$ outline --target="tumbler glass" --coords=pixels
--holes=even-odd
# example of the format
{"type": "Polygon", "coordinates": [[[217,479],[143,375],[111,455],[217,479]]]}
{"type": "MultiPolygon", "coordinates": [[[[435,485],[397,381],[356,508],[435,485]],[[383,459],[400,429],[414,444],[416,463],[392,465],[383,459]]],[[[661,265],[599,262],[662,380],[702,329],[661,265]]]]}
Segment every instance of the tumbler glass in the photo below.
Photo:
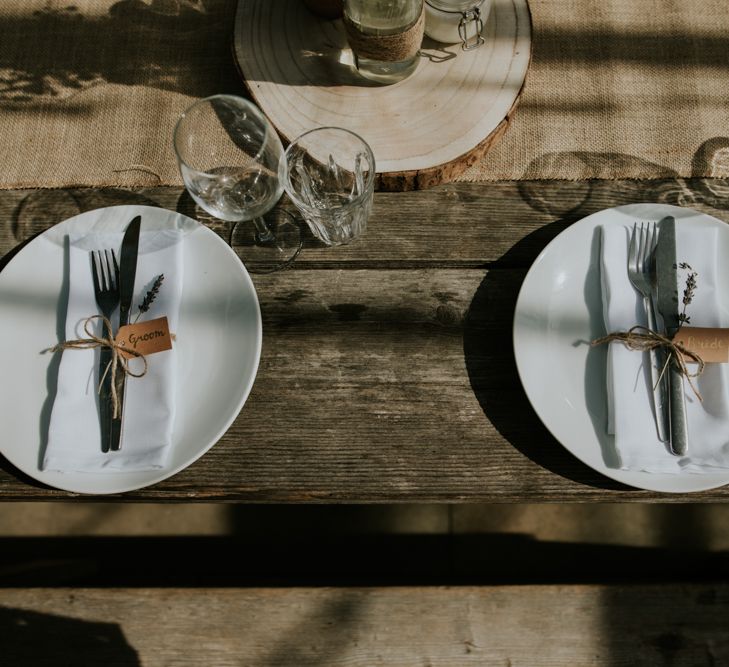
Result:
{"type": "Polygon", "coordinates": [[[287,168],[284,177],[284,189],[309,226],[314,236],[327,245],[333,246],[345,244],[357,238],[364,232],[372,207],[375,176],[375,160],[370,147],[360,136],[346,129],[334,127],[323,127],[303,133],[288,146],[285,155],[287,168]]]}

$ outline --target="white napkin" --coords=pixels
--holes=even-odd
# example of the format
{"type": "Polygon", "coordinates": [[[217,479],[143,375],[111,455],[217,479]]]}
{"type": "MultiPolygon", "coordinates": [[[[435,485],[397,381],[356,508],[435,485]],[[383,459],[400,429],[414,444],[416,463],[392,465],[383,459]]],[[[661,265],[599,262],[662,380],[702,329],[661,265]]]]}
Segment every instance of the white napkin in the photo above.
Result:
{"type": "MultiPolygon", "coordinates": [[[[617,342],[609,344],[607,376],[608,412],[608,432],[615,435],[615,446],[622,469],[666,473],[700,473],[729,467],[729,388],[727,364],[707,364],[703,374],[693,381],[703,398],[703,403],[694,395],[688,383],[684,381],[689,437],[688,456],[675,457],[657,437],[651,402],[651,383],[646,353],[629,350],[617,342]]],[[[608,332],[625,331],[635,324],[647,325],[642,298],[630,284],[626,268],[631,227],[615,224],[602,226],[601,273],[605,327],[608,332]]],[[[716,291],[717,243],[717,230],[688,224],[676,224],[677,262],[687,262],[698,273],[696,293],[686,311],[691,319],[691,326],[716,327],[721,325],[716,291]]],[[[685,274],[679,270],[679,292],[683,289],[685,274]]]]}
{"type": "MultiPolygon", "coordinates": [[[[141,378],[127,377],[120,451],[102,453],[98,408],[98,350],[64,350],[59,368],[57,391],[52,411],[43,469],[64,472],[102,472],[151,470],[164,467],[169,455],[172,425],[175,409],[176,353],[174,349],[148,355],[148,372],[141,378]]],[[[170,332],[176,332],[182,283],[182,235],[180,230],[141,232],[130,323],[134,321],[140,304],[157,276],[164,274],[163,283],[149,311],[140,316],[139,322],[167,315],[170,332]]],[[[99,312],[94,296],[89,249],[121,248],[123,233],[91,233],[69,238],[69,297],[65,327],[66,340],[87,337],[83,330],[84,319],[99,312]]],[[[132,360],[132,369],[138,373],[140,360],[132,360]]],[[[101,334],[101,322],[97,320],[93,331],[101,334]]]]}

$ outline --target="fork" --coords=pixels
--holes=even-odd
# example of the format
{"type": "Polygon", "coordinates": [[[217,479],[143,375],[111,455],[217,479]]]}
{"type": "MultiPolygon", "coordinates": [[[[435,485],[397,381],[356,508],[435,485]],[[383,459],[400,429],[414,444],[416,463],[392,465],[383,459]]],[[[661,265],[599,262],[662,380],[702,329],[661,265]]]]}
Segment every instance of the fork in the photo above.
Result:
{"type": "MultiPolygon", "coordinates": [[[[635,223],[632,230],[628,255],[627,269],[630,282],[643,298],[643,306],[646,314],[648,327],[651,331],[657,331],[657,327],[653,294],[653,277],[656,273],[652,270],[657,239],[657,231],[655,223],[642,224],[635,223]]],[[[652,399],[658,436],[661,441],[665,442],[669,440],[669,433],[666,408],[666,391],[664,379],[661,375],[661,355],[658,349],[654,348],[648,351],[650,364],[650,371],[652,386],[652,399]]]]}
{"type": "MultiPolygon", "coordinates": [[[[90,252],[95,297],[97,305],[105,318],[111,320],[112,315],[120,300],[118,282],[119,267],[114,251],[105,250],[90,252]]],[[[112,358],[111,349],[102,346],[99,357],[99,412],[101,431],[101,448],[104,453],[110,450],[112,410],[111,395],[111,375],[107,371],[112,358]]]]}

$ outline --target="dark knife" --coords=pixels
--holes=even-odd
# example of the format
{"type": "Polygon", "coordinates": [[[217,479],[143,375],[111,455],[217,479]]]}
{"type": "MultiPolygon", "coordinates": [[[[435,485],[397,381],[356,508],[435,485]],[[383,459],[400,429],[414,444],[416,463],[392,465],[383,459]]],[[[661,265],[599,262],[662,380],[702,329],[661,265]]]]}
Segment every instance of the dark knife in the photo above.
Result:
{"type": "MultiPolygon", "coordinates": [[[[656,273],[658,304],[658,310],[663,320],[665,332],[668,338],[674,337],[680,325],[679,312],[678,279],[676,249],[675,220],[672,216],[668,216],[659,222],[659,233],[656,251],[656,273]]],[[[669,426],[669,442],[671,451],[678,456],[686,456],[688,444],[688,432],[683,382],[683,377],[676,363],[670,363],[667,371],[669,426]]]]}
{"type": "MultiPolygon", "coordinates": [[[[125,232],[122,244],[119,265],[119,290],[120,294],[119,317],[119,328],[128,324],[133,295],[136,272],[141,220],[141,216],[137,216],[129,224],[125,232]]],[[[112,419],[111,428],[111,450],[116,451],[120,449],[125,383],[125,374],[121,372],[116,374],[116,389],[118,404],[118,415],[116,419],[112,419]]]]}

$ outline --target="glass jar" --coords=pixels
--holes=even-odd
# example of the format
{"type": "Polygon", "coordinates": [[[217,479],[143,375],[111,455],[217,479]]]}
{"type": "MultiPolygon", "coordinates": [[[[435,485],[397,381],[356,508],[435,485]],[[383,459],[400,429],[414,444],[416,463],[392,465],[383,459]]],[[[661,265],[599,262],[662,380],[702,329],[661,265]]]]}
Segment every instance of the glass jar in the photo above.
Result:
{"type": "Polygon", "coordinates": [[[423,0],[344,0],[344,22],[349,42],[355,57],[355,63],[360,74],[368,79],[384,83],[393,83],[408,77],[417,68],[425,21],[423,0]]]}
{"type": "Polygon", "coordinates": [[[485,22],[488,18],[491,8],[491,0],[436,0],[425,0],[425,13],[426,17],[425,34],[433,40],[447,44],[455,44],[460,42],[463,49],[468,50],[479,47],[485,41],[481,34],[485,22]]]}

